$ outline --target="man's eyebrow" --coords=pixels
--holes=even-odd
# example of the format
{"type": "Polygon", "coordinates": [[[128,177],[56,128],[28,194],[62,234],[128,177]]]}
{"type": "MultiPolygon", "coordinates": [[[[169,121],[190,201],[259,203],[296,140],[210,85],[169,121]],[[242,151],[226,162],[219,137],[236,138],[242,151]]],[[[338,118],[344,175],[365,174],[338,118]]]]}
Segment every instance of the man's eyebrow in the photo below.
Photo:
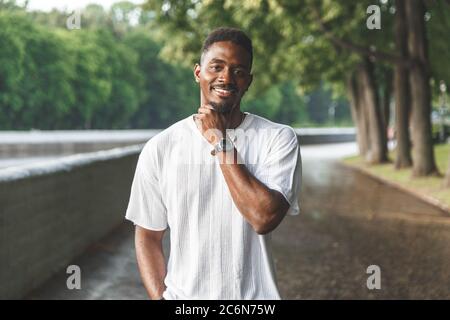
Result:
{"type": "MultiPolygon", "coordinates": [[[[214,63],[221,63],[226,64],[226,61],[222,60],[218,58],[213,58],[209,63],[209,64],[214,63]]],[[[250,68],[248,66],[241,64],[236,64],[238,65],[233,65],[234,67],[238,67],[246,69],[250,68]]]]}
{"type": "Polygon", "coordinates": [[[217,58],[213,58],[209,63],[226,63],[225,61],[217,58]]]}

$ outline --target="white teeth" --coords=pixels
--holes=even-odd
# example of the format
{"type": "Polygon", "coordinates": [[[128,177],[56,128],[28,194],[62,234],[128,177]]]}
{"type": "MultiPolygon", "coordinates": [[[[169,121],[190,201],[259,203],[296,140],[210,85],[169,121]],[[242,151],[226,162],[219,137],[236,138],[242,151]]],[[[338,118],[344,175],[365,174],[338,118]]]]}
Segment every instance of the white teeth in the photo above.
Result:
{"type": "Polygon", "coordinates": [[[231,92],[230,90],[226,90],[222,89],[214,88],[214,90],[222,94],[227,94],[231,92]]]}

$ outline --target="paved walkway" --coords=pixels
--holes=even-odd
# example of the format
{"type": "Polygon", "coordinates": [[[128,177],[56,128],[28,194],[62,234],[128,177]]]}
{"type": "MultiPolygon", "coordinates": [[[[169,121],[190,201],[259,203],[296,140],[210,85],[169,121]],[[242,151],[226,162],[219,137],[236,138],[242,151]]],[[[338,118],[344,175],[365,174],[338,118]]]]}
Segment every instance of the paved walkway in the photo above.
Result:
{"type": "MultiPolygon", "coordinates": [[[[338,145],[303,146],[303,172],[302,215],[294,217],[287,217],[273,235],[273,247],[281,295],[287,299],[405,299],[450,298],[450,216],[430,205],[340,165],[335,162],[335,158],[355,152],[355,144],[342,144],[338,145]],[[366,270],[369,265],[378,265],[381,270],[381,290],[369,290],[366,286],[367,277],[366,270]]],[[[94,245],[81,257],[73,262],[82,268],[82,289],[70,291],[65,286],[67,276],[63,271],[27,298],[34,299],[147,299],[136,267],[133,239],[133,227],[126,223],[102,241],[94,245]]],[[[167,250],[167,238],[164,244],[167,250]]]]}

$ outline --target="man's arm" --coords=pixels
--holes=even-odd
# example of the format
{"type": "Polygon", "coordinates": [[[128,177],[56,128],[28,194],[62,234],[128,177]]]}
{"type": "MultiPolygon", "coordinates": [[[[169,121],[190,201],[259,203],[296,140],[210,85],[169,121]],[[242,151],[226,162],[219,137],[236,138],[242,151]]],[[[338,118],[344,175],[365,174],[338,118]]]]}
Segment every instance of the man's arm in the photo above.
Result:
{"type": "MultiPolygon", "coordinates": [[[[237,151],[234,147],[231,162],[229,156],[222,152],[216,155],[219,157],[220,166],[234,202],[241,213],[252,226],[255,231],[260,234],[265,234],[270,232],[276,228],[285,216],[289,208],[289,204],[282,194],[267,187],[250,173],[244,164],[239,164],[237,151]]],[[[220,138],[225,136],[225,116],[217,112],[210,105],[206,105],[199,108],[196,117],[201,123],[201,130],[206,139],[213,145],[218,142],[220,138]],[[221,137],[215,136],[216,132],[222,133],[221,137]]]]}
{"type": "Polygon", "coordinates": [[[162,245],[162,240],[165,230],[161,231],[154,231],[143,228],[136,225],[135,236],[135,243],[137,259],[140,272],[144,285],[150,298],[156,300],[160,299],[165,289],[164,280],[166,273],[166,268],[162,245]]]}
{"type": "Polygon", "coordinates": [[[282,194],[265,186],[265,185],[253,176],[243,164],[239,164],[237,160],[238,154],[235,148],[232,151],[234,156],[231,162],[229,157],[223,151],[217,154],[222,172],[229,189],[234,202],[239,210],[258,234],[265,234],[270,232],[276,228],[280,223],[289,209],[289,204],[282,194]]]}

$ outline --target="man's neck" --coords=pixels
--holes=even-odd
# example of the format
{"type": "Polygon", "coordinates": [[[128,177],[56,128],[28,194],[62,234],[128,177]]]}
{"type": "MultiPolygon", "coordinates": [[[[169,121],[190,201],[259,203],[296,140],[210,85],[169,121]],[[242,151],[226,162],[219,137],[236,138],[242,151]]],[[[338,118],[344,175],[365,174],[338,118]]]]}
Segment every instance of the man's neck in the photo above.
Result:
{"type": "Polygon", "coordinates": [[[245,116],[243,112],[241,112],[239,107],[237,107],[228,115],[226,115],[227,122],[228,124],[226,129],[234,129],[238,127],[242,122],[245,116]]]}

